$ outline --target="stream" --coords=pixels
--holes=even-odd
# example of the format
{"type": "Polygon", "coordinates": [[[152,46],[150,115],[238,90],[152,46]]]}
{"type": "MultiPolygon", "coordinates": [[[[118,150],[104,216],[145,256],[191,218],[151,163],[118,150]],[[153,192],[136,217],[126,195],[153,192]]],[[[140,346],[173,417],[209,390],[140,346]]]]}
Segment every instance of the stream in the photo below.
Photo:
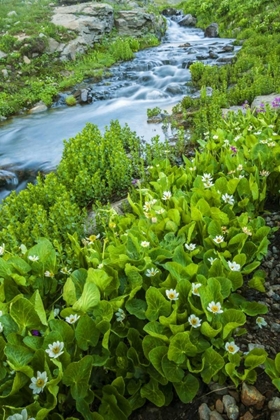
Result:
{"type": "Polygon", "coordinates": [[[109,69],[112,76],[92,85],[93,93],[93,103],[71,107],[57,103],[46,112],[15,117],[0,124],[0,200],[6,197],[12,189],[21,190],[32,180],[38,171],[47,172],[55,169],[61,159],[63,150],[63,140],[73,137],[82,130],[87,122],[96,124],[102,132],[105,126],[109,126],[110,121],[118,119],[121,125],[127,123],[132,130],[137,132],[138,136],[147,141],[158,134],[162,140],[166,135],[162,129],[161,124],[147,124],[147,109],[157,107],[171,112],[172,107],[191,92],[187,83],[192,79],[188,66],[198,60],[211,65],[222,65],[235,55],[239,47],[235,47],[230,51],[234,39],[210,38],[205,38],[202,30],[198,28],[182,27],[168,18],[168,28],[165,36],[159,46],[140,51],[136,54],[133,60],[116,65],[109,69]]]}

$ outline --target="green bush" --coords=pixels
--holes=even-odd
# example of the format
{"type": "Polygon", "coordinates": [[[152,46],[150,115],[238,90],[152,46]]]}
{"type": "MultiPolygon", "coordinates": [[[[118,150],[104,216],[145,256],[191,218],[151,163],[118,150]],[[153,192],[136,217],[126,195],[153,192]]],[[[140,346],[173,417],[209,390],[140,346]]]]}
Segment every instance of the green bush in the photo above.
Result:
{"type": "Polygon", "coordinates": [[[82,207],[87,205],[95,201],[105,202],[111,199],[117,199],[123,196],[131,184],[132,178],[136,177],[139,172],[141,163],[140,149],[141,149],[140,139],[126,127],[122,128],[118,122],[112,122],[109,128],[107,127],[103,136],[97,126],[88,123],[85,128],[77,136],[66,141],[63,153],[62,159],[57,169],[57,173],[60,180],[68,189],[72,191],[76,202],[82,207]]]}

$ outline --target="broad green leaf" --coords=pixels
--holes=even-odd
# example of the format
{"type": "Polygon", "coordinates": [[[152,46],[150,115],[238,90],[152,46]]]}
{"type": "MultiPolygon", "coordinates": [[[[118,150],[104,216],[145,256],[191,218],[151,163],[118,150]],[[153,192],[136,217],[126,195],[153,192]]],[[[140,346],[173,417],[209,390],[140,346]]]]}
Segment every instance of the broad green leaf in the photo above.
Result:
{"type": "Polygon", "coordinates": [[[22,297],[10,304],[10,314],[13,319],[23,330],[28,329],[40,329],[42,325],[39,317],[35,310],[33,304],[27,299],[22,297]]]}
{"type": "Polygon", "coordinates": [[[242,270],[242,274],[245,275],[247,275],[256,270],[256,268],[262,263],[259,261],[255,261],[251,263],[246,265],[242,270]]]}
{"type": "Polygon", "coordinates": [[[75,335],[77,342],[78,347],[86,351],[91,347],[95,347],[97,344],[99,340],[100,332],[97,328],[94,321],[87,315],[83,315],[80,319],[75,329],[75,335]]]}
{"type": "Polygon", "coordinates": [[[274,361],[275,363],[275,367],[278,374],[280,375],[280,353],[277,353],[277,354],[274,361]]]}
{"type": "MultiPolygon", "coordinates": [[[[50,328],[53,333],[58,333],[60,337],[61,337],[63,342],[67,343],[72,344],[74,337],[74,331],[72,327],[66,322],[60,319],[53,319],[49,321],[50,328]]],[[[45,336],[45,340],[48,338],[49,334],[45,336]]]]}
{"type": "Polygon", "coordinates": [[[73,309],[77,311],[81,311],[86,313],[88,311],[94,307],[97,306],[100,300],[100,293],[98,287],[93,283],[87,283],[89,282],[85,283],[83,291],[81,296],[73,305],[73,309]]]}
{"type": "Polygon", "coordinates": [[[165,345],[164,341],[158,338],[147,335],[143,338],[142,345],[144,354],[147,359],[149,359],[149,352],[156,347],[165,345]]]}
{"type": "Polygon", "coordinates": [[[80,399],[85,398],[88,392],[89,386],[89,379],[91,374],[92,366],[92,358],[89,354],[77,362],[73,362],[68,365],[64,372],[63,379],[63,383],[68,386],[70,386],[71,394],[73,398],[77,400],[80,399]]]}
{"type": "Polygon", "coordinates": [[[220,322],[216,323],[216,328],[212,327],[207,321],[203,322],[200,329],[201,333],[202,334],[207,337],[212,338],[216,337],[221,331],[222,330],[222,326],[220,322]]]}
{"type": "Polygon", "coordinates": [[[141,299],[134,298],[129,300],[128,300],[125,305],[126,310],[132,315],[135,315],[137,318],[142,319],[146,319],[146,315],[145,314],[147,307],[147,305],[145,301],[141,299]]]}
{"type": "MultiPolygon", "coordinates": [[[[143,330],[151,336],[162,340],[165,342],[169,343],[169,339],[167,334],[168,330],[165,326],[162,325],[158,322],[154,321],[152,322],[148,322],[143,328],[143,330]]],[[[170,330],[169,333],[170,335],[170,330]]]]}
{"type": "Polygon", "coordinates": [[[191,402],[197,394],[200,387],[200,385],[198,379],[192,375],[193,374],[188,373],[182,382],[173,384],[177,394],[181,401],[185,404],[187,404],[191,402]]]}
{"type": "Polygon", "coordinates": [[[247,356],[246,355],[244,363],[246,368],[252,369],[256,368],[263,364],[266,360],[268,354],[267,353],[264,349],[258,348],[254,348],[256,349],[251,350],[247,356]]]}
{"type": "Polygon", "coordinates": [[[268,308],[263,304],[255,302],[248,302],[246,301],[242,303],[242,309],[247,315],[252,316],[256,316],[261,314],[265,314],[268,312],[268,308]]]}
{"type": "Polygon", "coordinates": [[[32,296],[30,300],[31,303],[33,303],[35,310],[40,319],[41,323],[46,326],[48,325],[46,314],[44,307],[43,302],[40,295],[38,290],[36,290],[32,296]]]}
{"type": "Polygon", "coordinates": [[[40,238],[37,244],[31,248],[30,248],[28,252],[28,256],[34,256],[34,255],[39,257],[38,264],[39,267],[44,266],[44,270],[54,271],[56,263],[56,253],[51,243],[48,239],[44,238],[40,238]]]}
{"type": "Polygon", "coordinates": [[[89,268],[88,273],[87,282],[92,283],[94,283],[99,289],[101,293],[105,293],[107,297],[112,291],[113,291],[117,290],[119,286],[119,282],[116,281],[113,277],[108,275],[104,270],[98,269],[89,268]]]}
{"type": "Polygon", "coordinates": [[[158,382],[152,378],[149,382],[142,387],[140,393],[142,398],[145,398],[152,402],[152,403],[158,407],[162,407],[165,403],[165,397],[161,390],[159,389],[158,382]]]}
{"type": "Polygon", "coordinates": [[[180,226],[181,216],[180,218],[180,213],[177,209],[173,208],[174,209],[169,209],[167,213],[167,216],[178,226],[180,226]]]}
{"type": "Polygon", "coordinates": [[[162,366],[162,358],[167,354],[168,348],[167,346],[158,346],[160,347],[156,347],[149,352],[148,358],[156,370],[163,376],[164,376],[164,372],[162,366]]]}
{"type": "Polygon", "coordinates": [[[16,345],[12,345],[8,343],[5,348],[5,355],[7,356],[7,360],[13,370],[18,371],[24,372],[27,376],[31,377],[33,372],[32,368],[28,365],[31,361],[33,359],[34,353],[33,351],[23,346],[16,345]]]}
{"type": "Polygon", "coordinates": [[[203,380],[207,385],[211,380],[223,367],[225,363],[223,357],[212,348],[208,348],[203,355],[204,367],[201,373],[201,376],[203,380]]]}
{"type": "MultiPolygon", "coordinates": [[[[184,376],[184,370],[179,367],[175,362],[171,361],[168,359],[166,354],[162,357],[161,361],[161,365],[163,373],[167,380],[173,383],[181,382],[184,376]]],[[[166,350],[167,352],[167,347],[166,350]]]]}
{"type": "Polygon", "coordinates": [[[71,277],[68,277],[64,285],[63,290],[63,298],[67,305],[70,306],[74,304],[77,300],[76,292],[76,288],[74,283],[71,277]]]}
{"type": "Polygon", "coordinates": [[[146,316],[149,321],[156,321],[161,315],[165,316],[169,316],[171,312],[171,302],[166,299],[161,293],[158,289],[154,287],[150,287],[147,291],[146,293],[147,309],[145,313],[146,316]]]}
{"type": "Polygon", "coordinates": [[[241,310],[229,309],[228,310],[222,313],[220,319],[224,326],[223,331],[223,339],[226,339],[230,334],[233,331],[237,328],[245,324],[246,320],[246,316],[244,314],[241,310]]]}
{"type": "Polygon", "coordinates": [[[11,268],[8,262],[6,261],[2,258],[0,258],[0,277],[3,277],[5,279],[10,278],[12,273],[11,268]]]}
{"type": "Polygon", "coordinates": [[[110,407],[110,411],[112,411],[109,416],[105,415],[104,409],[100,407],[99,412],[104,415],[105,419],[116,419],[124,420],[128,418],[131,413],[131,408],[127,399],[122,396],[114,386],[110,385],[105,385],[102,389],[103,394],[102,401],[102,406],[104,402],[109,403],[110,407]],[[113,416],[112,414],[113,411],[113,416]]]}
{"type": "Polygon", "coordinates": [[[181,364],[185,362],[187,356],[195,356],[197,353],[197,349],[195,345],[193,345],[190,339],[190,333],[189,331],[185,331],[177,334],[173,337],[170,339],[170,343],[168,351],[168,359],[175,362],[179,364],[181,364]]]}

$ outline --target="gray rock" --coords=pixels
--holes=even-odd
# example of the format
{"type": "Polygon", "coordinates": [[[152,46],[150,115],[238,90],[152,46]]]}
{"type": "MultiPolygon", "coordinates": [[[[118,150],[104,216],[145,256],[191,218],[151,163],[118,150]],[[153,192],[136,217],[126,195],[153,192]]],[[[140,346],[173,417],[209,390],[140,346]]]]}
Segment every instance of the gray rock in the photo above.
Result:
{"type": "Polygon", "coordinates": [[[218,31],[218,24],[216,23],[212,23],[205,29],[204,36],[206,37],[215,38],[219,36],[218,31]]]}
{"type": "Polygon", "coordinates": [[[4,78],[7,79],[9,77],[8,70],[6,69],[2,69],[1,72],[4,78]]]}
{"type": "Polygon", "coordinates": [[[239,417],[239,409],[234,398],[232,396],[228,395],[224,395],[223,398],[223,403],[229,420],[237,420],[239,417]]]}
{"type": "Polygon", "coordinates": [[[31,63],[31,61],[27,56],[23,56],[23,60],[26,65],[27,63],[27,65],[31,63]]]}
{"type": "Polygon", "coordinates": [[[16,11],[10,11],[7,15],[8,17],[17,16],[17,15],[16,11]]]}
{"type": "Polygon", "coordinates": [[[221,57],[217,59],[217,62],[222,63],[231,63],[234,57],[235,56],[230,56],[226,57],[221,57]]]}
{"type": "Polygon", "coordinates": [[[7,54],[4,52],[0,50],[0,59],[7,57],[7,54]]]}
{"type": "Polygon", "coordinates": [[[201,404],[198,410],[199,418],[199,420],[210,420],[210,415],[211,411],[207,405],[208,404],[205,403],[201,404]]]}
{"type": "Polygon", "coordinates": [[[262,103],[264,105],[266,105],[267,104],[273,108],[273,103],[275,103],[276,98],[280,98],[280,94],[278,94],[272,93],[274,94],[267,95],[257,96],[253,101],[251,105],[251,109],[254,110],[261,108],[262,103]]]}
{"type": "Polygon", "coordinates": [[[196,25],[197,21],[197,19],[190,14],[186,14],[182,19],[178,21],[178,24],[181,26],[192,27],[196,25]]]}
{"type": "Polygon", "coordinates": [[[211,411],[210,416],[210,420],[224,420],[223,416],[215,410],[213,411],[211,411]]]}
{"type": "Polygon", "coordinates": [[[45,104],[41,102],[41,103],[36,104],[35,107],[34,107],[28,112],[33,113],[38,113],[46,111],[48,108],[45,104]]]}
{"type": "Polygon", "coordinates": [[[160,38],[165,29],[165,19],[161,16],[157,17],[153,14],[149,13],[146,13],[141,10],[127,10],[123,11],[120,11],[117,18],[115,20],[115,25],[118,31],[119,35],[130,36],[139,36],[152,33],[159,38],[160,38]]]}
{"type": "Polygon", "coordinates": [[[0,122],[6,121],[7,119],[7,118],[1,115],[0,116],[0,122]]]}
{"type": "Polygon", "coordinates": [[[272,411],[280,411],[280,398],[278,397],[273,397],[268,403],[268,408],[272,411]]]}

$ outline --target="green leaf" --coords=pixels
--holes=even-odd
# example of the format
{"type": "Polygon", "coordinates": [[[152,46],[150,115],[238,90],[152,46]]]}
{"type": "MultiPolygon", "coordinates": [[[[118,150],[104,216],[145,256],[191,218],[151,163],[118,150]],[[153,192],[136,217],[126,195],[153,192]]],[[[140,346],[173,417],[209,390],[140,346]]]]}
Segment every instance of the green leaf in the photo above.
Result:
{"type": "Polygon", "coordinates": [[[216,328],[212,327],[207,321],[203,322],[200,329],[201,333],[202,334],[207,337],[212,338],[216,337],[221,331],[222,330],[222,326],[220,322],[217,323],[216,328]]]}
{"type": "Polygon", "coordinates": [[[162,366],[162,358],[167,354],[168,348],[167,346],[158,346],[160,347],[156,347],[149,352],[148,358],[157,371],[164,377],[164,372],[162,366]]]}
{"type": "Polygon", "coordinates": [[[7,357],[7,359],[13,370],[18,371],[24,372],[27,376],[31,377],[33,372],[32,368],[28,365],[31,361],[33,359],[34,353],[33,351],[23,346],[16,345],[12,345],[8,343],[5,348],[5,354],[7,357]]]}
{"type": "Polygon", "coordinates": [[[180,216],[180,212],[176,209],[172,208],[174,209],[169,209],[167,213],[167,216],[178,226],[180,226],[181,217],[180,216]]]}
{"type": "Polygon", "coordinates": [[[77,400],[85,398],[87,395],[89,387],[89,379],[91,374],[92,366],[92,357],[88,355],[79,361],[70,363],[64,371],[63,380],[62,380],[65,385],[70,386],[71,394],[73,398],[77,400]]]}
{"type": "Polygon", "coordinates": [[[10,314],[13,319],[23,330],[28,329],[40,329],[42,325],[39,317],[35,310],[34,306],[29,300],[22,297],[11,303],[10,308],[10,314]]]}
{"type": "MultiPolygon", "coordinates": [[[[180,368],[177,364],[167,358],[166,354],[162,357],[161,361],[161,365],[163,373],[167,380],[173,383],[177,382],[181,382],[184,376],[184,370],[180,368]]],[[[167,346],[166,348],[166,353],[167,351],[167,346]]]]}
{"type": "Polygon", "coordinates": [[[129,300],[128,300],[125,305],[126,310],[132,315],[134,315],[139,319],[146,319],[146,315],[145,314],[147,307],[147,305],[145,301],[141,299],[134,298],[129,300]]]}
{"type": "Polygon", "coordinates": [[[99,340],[100,335],[100,331],[97,328],[94,321],[87,315],[83,315],[80,319],[75,329],[75,336],[77,341],[77,345],[83,350],[86,351],[91,347],[95,347],[97,344],[99,340]]]}
{"type": "MultiPolygon", "coordinates": [[[[167,334],[168,330],[165,326],[162,325],[158,322],[154,321],[146,324],[143,328],[143,330],[149,334],[150,336],[161,339],[162,340],[165,342],[169,343],[169,339],[167,334]]],[[[169,334],[170,336],[170,332],[169,330],[169,334]]]]}
{"type": "Polygon", "coordinates": [[[144,354],[147,359],[149,359],[149,352],[156,347],[165,345],[164,344],[164,340],[163,342],[161,339],[147,335],[143,338],[142,345],[144,354]]]}
{"type": "Polygon", "coordinates": [[[40,238],[38,241],[38,244],[29,249],[28,254],[28,256],[34,256],[34,255],[39,257],[38,264],[39,262],[39,267],[44,266],[44,270],[54,271],[56,263],[56,253],[51,243],[48,239],[44,238],[40,238]]]}
{"type": "Polygon", "coordinates": [[[225,363],[223,357],[212,348],[208,348],[203,355],[204,367],[201,373],[201,376],[203,380],[207,385],[211,380],[223,367],[225,363]]]}
{"type": "Polygon", "coordinates": [[[31,303],[33,303],[35,311],[40,319],[41,323],[46,326],[48,325],[48,324],[44,307],[43,302],[40,295],[38,290],[36,290],[32,296],[30,300],[31,303]]]}
{"type": "Polygon", "coordinates": [[[193,400],[197,393],[199,389],[200,385],[198,379],[191,374],[190,373],[186,375],[186,376],[182,382],[173,384],[177,394],[180,399],[184,404],[188,404],[189,403],[193,400]]]}
{"type": "Polygon", "coordinates": [[[66,281],[63,288],[63,298],[67,305],[70,306],[74,304],[77,300],[75,284],[70,276],[66,281]]]}
{"type": "Polygon", "coordinates": [[[245,301],[247,302],[242,302],[242,309],[247,315],[252,316],[256,316],[261,314],[265,314],[268,312],[268,308],[263,304],[255,302],[249,302],[245,301]]]}
{"type": "Polygon", "coordinates": [[[159,317],[161,315],[165,316],[169,316],[171,312],[171,302],[166,299],[160,292],[157,288],[153,287],[150,287],[147,291],[146,293],[147,309],[145,313],[146,316],[149,321],[156,321],[159,317]]]}
{"type": "Polygon", "coordinates": [[[224,340],[229,336],[232,331],[241,326],[245,324],[246,320],[246,316],[244,314],[241,310],[229,309],[228,310],[222,313],[220,319],[224,326],[223,331],[223,338],[224,340]]]}
{"type": "Polygon", "coordinates": [[[159,388],[159,385],[157,381],[152,378],[149,382],[142,387],[140,393],[142,398],[146,398],[158,407],[162,407],[165,403],[165,397],[163,393],[159,388]]]}
{"type": "Polygon", "coordinates": [[[77,311],[81,311],[85,313],[94,307],[97,306],[100,300],[100,293],[98,288],[94,283],[90,283],[89,282],[85,283],[83,291],[81,296],[73,305],[73,309],[77,311]]]}
{"type": "Polygon", "coordinates": [[[254,348],[256,349],[251,350],[247,356],[246,355],[244,363],[246,367],[250,369],[254,369],[258,367],[263,364],[266,360],[268,354],[267,353],[264,349],[258,348],[254,348]]]}
{"type": "Polygon", "coordinates": [[[11,268],[8,262],[7,262],[2,258],[0,258],[0,277],[4,277],[2,278],[6,279],[10,278],[12,273],[11,268]]]}
{"type": "Polygon", "coordinates": [[[170,339],[170,343],[168,351],[168,359],[177,363],[180,364],[184,363],[186,359],[186,356],[194,356],[197,354],[197,350],[196,346],[193,345],[190,339],[190,332],[188,331],[184,331],[186,332],[181,332],[176,334],[175,336],[170,339]]]}

